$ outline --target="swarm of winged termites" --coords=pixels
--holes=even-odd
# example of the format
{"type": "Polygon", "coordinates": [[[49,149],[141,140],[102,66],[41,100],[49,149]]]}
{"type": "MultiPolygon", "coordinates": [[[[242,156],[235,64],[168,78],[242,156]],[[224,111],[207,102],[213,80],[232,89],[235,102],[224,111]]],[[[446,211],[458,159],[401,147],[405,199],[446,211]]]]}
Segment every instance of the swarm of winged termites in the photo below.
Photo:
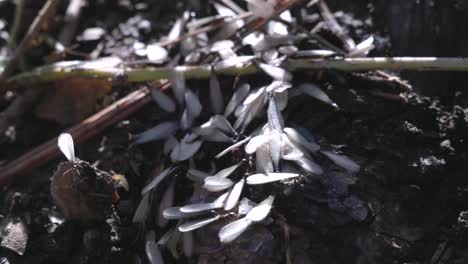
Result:
{"type": "MultiPolygon", "coordinates": [[[[316,143],[310,131],[284,121],[282,113],[287,109],[289,99],[304,95],[310,96],[312,102],[321,102],[329,105],[332,110],[338,108],[331,98],[315,84],[307,82],[294,85],[292,74],[280,66],[289,58],[302,57],[321,58],[328,57],[365,56],[373,47],[373,38],[369,37],[343,55],[329,50],[299,50],[295,43],[307,41],[308,35],[291,35],[287,25],[272,20],[268,22],[264,32],[257,31],[242,39],[242,44],[250,52],[245,52],[231,40],[197,42],[197,38],[184,39],[181,45],[184,49],[181,56],[186,64],[197,64],[204,55],[214,55],[209,83],[209,105],[202,105],[200,98],[203,88],[187,87],[183,74],[175,68],[171,74],[171,95],[151,88],[151,95],[160,108],[178,118],[164,121],[138,135],[135,140],[136,145],[157,141],[163,142],[163,168],[159,174],[154,176],[141,191],[142,199],[134,215],[133,223],[146,223],[152,192],[161,194],[156,224],[158,228],[149,226],[145,245],[147,256],[151,263],[163,263],[159,247],[164,245],[177,258],[177,245],[181,242],[185,250],[193,238],[191,232],[215,222],[226,223],[218,232],[220,242],[227,243],[234,241],[253,225],[265,223],[272,209],[276,193],[266,194],[260,199],[251,200],[245,194],[257,190],[258,185],[273,184],[278,186],[298,182],[309,177],[317,178],[325,172],[315,160],[327,158],[350,174],[358,173],[360,166],[346,156],[336,152],[330,148],[326,149],[316,143]],[[216,73],[233,67],[239,68],[252,63],[273,80],[268,85],[253,87],[242,79],[237,83],[230,99],[225,100],[218,77],[216,73]],[[193,181],[193,196],[184,204],[174,204],[175,186],[182,175],[193,181]],[[212,171],[206,172],[197,168],[196,157],[200,153],[213,162],[212,171]],[[223,168],[216,168],[217,161],[224,156],[223,161],[231,159],[233,163],[223,168]],[[173,227],[162,236],[156,237],[160,230],[167,230],[168,220],[177,220],[173,227]],[[214,144],[225,149],[217,154],[210,153],[214,144]]],[[[275,11],[276,0],[261,1],[246,0],[248,9],[254,17],[270,17],[275,11]]],[[[177,20],[171,32],[193,31],[205,22],[188,20],[184,17],[177,20]]],[[[213,7],[221,14],[236,14],[236,10],[220,4],[213,7]]],[[[292,24],[292,14],[286,10],[280,17],[292,24]]],[[[367,211],[363,211],[357,218],[365,218],[367,211]]],[[[185,255],[190,256],[192,250],[186,250],[185,255]]]]}
{"type": "MultiPolygon", "coordinates": [[[[151,90],[154,99],[162,109],[168,112],[175,112],[178,106],[181,110],[180,120],[163,122],[139,135],[136,139],[135,144],[141,144],[157,140],[165,140],[163,151],[167,158],[166,168],[142,189],[143,199],[134,216],[134,222],[144,221],[148,203],[148,193],[157,189],[161,182],[166,181],[170,182],[163,195],[160,205],[158,224],[163,229],[167,224],[167,220],[178,220],[176,227],[163,236],[158,243],[170,247],[176,244],[180,237],[179,232],[184,234],[223,219],[232,221],[219,230],[219,240],[223,243],[232,242],[251,226],[260,223],[267,218],[273,206],[275,195],[270,195],[257,203],[243,196],[243,191],[247,185],[254,189],[256,185],[290,183],[311,175],[323,175],[322,167],[313,160],[315,156],[324,156],[353,174],[360,170],[358,165],[346,156],[324,150],[310,138],[300,133],[298,129],[286,126],[281,113],[287,106],[288,93],[305,94],[336,107],[335,103],[316,85],[309,83],[294,87],[290,83],[291,75],[280,67],[259,63],[261,69],[274,79],[271,84],[253,89],[247,84],[240,84],[225,107],[220,86],[214,71],[210,79],[211,117],[205,122],[197,120],[203,108],[195,92],[186,86],[182,75],[175,71],[172,77],[174,100],[168,95],[156,90],[151,90]],[[239,162],[215,172],[198,171],[191,160],[203,147],[204,142],[213,142],[226,145],[225,149],[212,158],[218,159],[240,149],[243,155],[239,162]],[[182,170],[194,183],[194,194],[189,204],[173,207],[175,177],[180,174],[182,170]],[[266,114],[268,123],[253,129],[248,126],[260,118],[266,114]],[[193,123],[202,123],[195,127],[193,123]],[[233,124],[228,120],[234,120],[233,124]]],[[[157,247],[154,241],[149,239],[147,246],[157,247]]]]}

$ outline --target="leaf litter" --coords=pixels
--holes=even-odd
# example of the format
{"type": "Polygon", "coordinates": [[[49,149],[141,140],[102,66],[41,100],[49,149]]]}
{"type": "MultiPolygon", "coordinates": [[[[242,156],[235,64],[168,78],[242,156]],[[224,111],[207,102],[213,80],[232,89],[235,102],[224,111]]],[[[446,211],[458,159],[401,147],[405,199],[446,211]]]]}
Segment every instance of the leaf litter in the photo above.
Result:
{"type": "MultiPolygon", "coordinates": [[[[273,203],[283,204],[288,188],[293,185],[293,192],[301,192],[302,186],[317,186],[327,179],[350,185],[355,183],[328,176],[330,168],[349,177],[357,177],[363,165],[353,160],[355,154],[335,151],[327,141],[327,136],[315,131],[318,126],[308,126],[309,120],[302,115],[296,119],[294,109],[310,109],[290,100],[294,94],[303,95],[311,106],[310,117],[315,114],[317,100],[338,109],[337,92],[326,89],[321,78],[298,78],[281,65],[290,58],[311,58],[316,59],[366,56],[376,45],[374,37],[366,38],[345,54],[325,48],[308,34],[298,33],[296,13],[287,11],[280,14],[283,22],[269,21],[266,26],[246,36],[240,34],[243,45],[230,39],[215,39],[220,33],[227,34],[229,30],[238,30],[251,20],[246,18],[227,23],[219,22],[243,14],[245,6],[255,19],[265,19],[275,14],[277,8],[283,1],[264,1],[250,0],[239,5],[238,1],[218,1],[208,4],[206,20],[195,11],[191,14],[184,12],[172,21],[163,36],[153,37],[151,41],[140,38],[147,58],[151,62],[171,67],[185,62],[210,64],[213,70],[207,82],[186,80],[183,73],[174,70],[169,77],[172,87],[171,92],[150,89],[151,96],[159,108],[153,120],[151,116],[156,111],[148,111],[146,118],[154,121],[151,128],[128,132],[135,135],[132,147],[144,153],[159,153],[145,159],[144,164],[155,162],[166,168],[159,174],[142,173],[143,179],[133,179],[141,186],[141,194],[131,211],[133,222],[144,225],[145,239],[145,254],[139,257],[146,258],[151,263],[162,263],[169,251],[175,258],[182,254],[188,257],[193,255],[199,239],[196,232],[203,234],[205,228],[216,228],[220,242],[235,244],[238,239],[251,236],[247,229],[262,226],[274,231],[267,217],[278,220],[278,215],[272,212],[273,203]],[[249,65],[257,65],[261,72],[253,77],[241,77],[235,82],[222,75],[222,71],[234,67],[241,68],[249,65]],[[202,27],[216,25],[216,23],[224,24],[215,34],[193,33],[202,27]],[[304,120],[303,127],[315,127],[308,132],[318,136],[313,140],[291,123],[304,120]],[[218,173],[206,172],[206,163],[213,163],[218,173]],[[165,234],[165,243],[155,243],[165,234]],[[327,159],[337,166],[329,166],[327,159]],[[197,180],[188,182],[186,177],[197,180]],[[164,247],[170,248],[165,254],[164,247]]],[[[336,204],[329,196],[327,203],[333,212],[339,207],[356,222],[366,221],[369,207],[356,194],[338,196],[336,204]]],[[[95,83],[106,91],[95,98],[86,94],[82,96],[97,102],[110,92],[109,82],[95,83]]],[[[335,183],[324,186],[323,192],[330,193],[336,190],[330,187],[335,183]]],[[[63,145],[62,150],[72,160],[71,150],[63,145]]],[[[88,115],[89,111],[83,111],[80,116],[88,115]]]]}

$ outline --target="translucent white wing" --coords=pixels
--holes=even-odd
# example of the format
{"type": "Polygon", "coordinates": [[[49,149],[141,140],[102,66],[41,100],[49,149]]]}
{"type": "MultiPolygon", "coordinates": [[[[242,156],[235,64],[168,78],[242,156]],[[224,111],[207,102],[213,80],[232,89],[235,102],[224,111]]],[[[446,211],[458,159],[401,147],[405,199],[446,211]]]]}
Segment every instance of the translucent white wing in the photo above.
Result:
{"type": "Polygon", "coordinates": [[[157,242],[156,244],[159,245],[167,245],[168,242],[172,237],[175,232],[175,228],[172,228],[167,231],[167,232],[163,234],[157,242]]]}
{"type": "Polygon", "coordinates": [[[238,163],[236,164],[231,166],[220,171],[216,173],[213,177],[216,177],[225,178],[231,175],[242,163],[238,163]]]}
{"type": "Polygon", "coordinates": [[[267,115],[268,117],[268,123],[271,129],[281,131],[284,125],[284,122],[281,114],[278,108],[277,107],[274,97],[271,97],[269,100],[267,115]]]}
{"type": "Polygon", "coordinates": [[[168,42],[169,41],[173,41],[179,38],[183,32],[185,21],[184,17],[180,17],[182,18],[178,18],[172,27],[167,37],[168,42]]]}
{"type": "Polygon", "coordinates": [[[336,55],[337,54],[333,51],[327,50],[299,50],[293,55],[296,57],[328,57],[336,55]]]}
{"type": "Polygon", "coordinates": [[[292,143],[290,139],[285,132],[281,134],[282,142],[282,156],[281,158],[285,160],[296,160],[304,156],[304,152],[296,145],[292,143]]]}
{"type": "Polygon", "coordinates": [[[150,183],[143,188],[141,192],[142,196],[143,195],[153,189],[158,186],[160,182],[161,182],[175,170],[175,167],[169,167],[163,171],[158,175],[154,177],[153,178],[150,183]]]}
{"type": "Polygon", "coordinates": [[[221,152],[214,157],[217,159],[218,159],[234,149],[238,148],[249,141],[250,139],[250,137],[248,137],[232,145],[221,152]]]}
{"type": "Polygon", "coordinates": [[[243,105],[248,105],[252,103],[261,97],[265,91],[265,87],[264,87],[251,91],[245,99],[243,103],[243,105]]]}
{"type": "Polygon", "coordinates": [[[163,217],[163,211],[167,208],[172,206],[174,201],[175,187],[175,180],[173,179],[172,181],[164,192],[160,203],[159,203],[157,219],[157,224],[160,228],[164,228],[167,225],[168,221],[167,219],[163,217]]]}
{"type": "Polygon", "coordinates": [[[174,101],[169,96],[157,89],[152,88],[151,90],[150,88],[151,95],[154,101],[164,110],[168,112],[174,112],[176,109],[176,105],[174,101]]]}
{"type": "Polygon", "coordinates": [[[180,121],[180,125],[181,129],[186,130],[187,130],[192,127],[192,126],[194,119],[194,118],[187,109],[185,109],[182,114],[180,121]]]}
{"type": "Polygon", "coordinates": [[[228,59],[220,61],[214,66],[214,70],[216,71],[241,65],[251,61],[251,60],[255,58],[255,56],[239,56],[235,57],[232,57],[228,59]]]}
{"type": "Polygon", "coordinates": [[[257,204],[247,198],[244,197],[239,203],[238,212],[239,215],[246,215],[253,207],[257,205],[257,204]]]}
{"type": "Polygon", "coordinates": [[[290,82],[292,79],[292,74],[282,68],[263,63],[258,63],[259,66],[263,71],[274,79],[279,81],[290,82]]]}
{"type": "Polygon", "coordinates": [[[226,117],[230,115],[235,109],[246,97],[250,90],[250,85],[248,84],[242,84],[242,85],[238,87],[236,91],[233,94],[225,110],[224,115],[226,117]]]}
{"type": "Polygon", "coordinates": [[[132,220],[133,223],[144,223],[146,219],[147,215],[149,211],[149,194],[144,194],[146,195],[143,195],[141,200],[136,209],[132,220]]]}
{"type": "Polygon", "coordinates": [[[282,92],[275,92],[275,94],[274,95],[278,110],[281,111],[285,109],[288,103],[289,98],[289,94],[288,90],[286,90],[282,92]]]}
{"type": "Polygon", "coordinates": [[[185,93],[185,101],[187,109],[191,116],[195,118],[199,116],[202,110],[202,106],[199,100],[198,96],[197,96],[189,89],[187,89],[185,93]]]}
{"type": "Polygon", "coordinates": [[[233,140],[223,132],[217,129],[214,129],[210,134],[202,136],[205,141],[218,142],[224,142],[231,143],[233,140]]]}
{"type": "Polygon", "coordinates": [[[224,226],[219,232],[219,238],[222,243],[227,243],[231,242],[241,235],[252,223],[252,221],[246,218],[241,218],[224,226]]]}
{"type": "Polygon", "coordinates": [[[250,155],[256,152],[257,148],[268,143],[269,137],[264,135],[259,135],[250,139],[246,146],[245,147],[245,152],[250,155]]]}
{"type": "Polygon", "coordinates": [[[331,160],[336,164],[342,167],[348,171],[353,173],[357,173],[360,169],[360,166],[355,162],[348,157],[344,155],[339,155],[329,151],[320,151],[324,154],[331,160]]]}
{"type": "Polygon", "coordinates": [[[374,37],[372,36],[369,37],[360,43],[356,45],[356,49],[366,49],[372,45],[374,41],[374,37]]]}
{"type": "Polygon", "coordinates": [[[281,133],[277,130],[273,130],[268,137],[269,137],[269,152],[273,166],[273,167],[276,171],[279,167],[279,163],[281,158],[282,152],[282,140],[281,133]]]}
{"type": "Polygon", "coordinates": [[[256,156],[256,168],[257,172],[262,173],[267,173],[272,172],[274,171],[271,156],[269,152],[269,148],[268,145],[263,145],[258,148],[257,147],[256,156]]]}
{"type": "Polygon", "coordinates": [[[173,150],[175,146],[179,144],[178,140],[173,136],[170,136],[165,142],[163,148],[163,153],[167,155],[173,150]]]}
{"type": "Polygon", "coordinates": [[[179,231],[182,232],[187,232],[192,231],[196,229],[200,228],[209,224],[216,221],[222,217],[220,215],[216,215],[216,216],[209,218],[203,219],[187,222],[179,226],[179,231]]]}
{"type": "Polygon", "coordinates": [[[145,252],[148,259],[149,263],[154,264],[164,264],[163,258],[159,248],[155,241],[155,238],[154,231],[150,231],[147,235],[146,241],[145,244],[145,252]]]}
{"type": "Polygon", "coordinates": [[[209,85],[210,89],[210,95],[211,105],[213,113],[218,114],[219,114],[223,111],[224,107],[224,105],[222,93],[219,81],[214,71],[212,71],[210,77],[209,85]]]}
{"type": "Polygon", "coordinates": [[[319,150],[320,146],[314,142],[309,141],[296,130],[293,128],[287,127],[283,129],[283,130],[291,141],[295,144],[302,146],[311,152],[315,152],[319,150]]]}
{"type": "Polygon", "coordinates": [[[166,208],[163,212],[163,217],[169,220],[180,219],[188,218],[191,217],[199,215],[199,213],[198,212],[194,213],[185,213],[181,211],[180,210],[181,207],[168,207],[170,208],[166,208]]]}
{"type": "Polygon", "coordinates": [[[181,142],[180,144],[176,145],[171,153],[171,160],[174,162],[187,160],[197,153],[200,148],[202,144],[202,140],[196,140],[198,141],[190,142],[191,143],[181,142]]]}
{"type": "Polygon", "coordinates": [[[269,92],[281,93],[287,90],[292,87],[292,84],[287,82],[279,81],[276,80],[266,87],[266,92],[271,93],[269,92]]]}
{"type": "Polygon", "coordinates": [[[193,129],[192,130],[193,132],[201,136],[207,136],[214,132],[216,128],[214,126],[211,120],[210,118],[210,120],[206,122],[198,127],[196,127],[193,129]]]}
{"type": "Polygon", "coordinates": [[[266,35],[262,40],[257,42],[253,47],[254,51],[259,52],[268,50],[278,46],[288,45],[292,44],[296,41],[304,38],[308,36],[304,35],[279,35],[275,34],[277,35],[266,35]]]}
{"type": "Polygon", "coordinates": [[[319,175],[323,174],[323,170],[318,164],[311,160],[305,157],[302,157],[293,161],[300,166],[306,171],[314,174],[319,175]]]}
{"type": "Polygon", "coordinates": [[[291,173],[268,173],[268,175],[262,174],[255,174],[248,177],[247,178],[247,184],[251,185],[255,185],[269,183],[277,181],[280,181],[297,177],[299,176],[299,174],[291,173]]]}
{"type": "Polygon", "coordinates": [[[74,162],[76,160],[74,148],[74,144],[73,139],[71,135],[67,133],[62,133],[58,138],[58,147],[70,162],[74,162]]]}
{"type": "Polygon", "coordinates": [[[223,193],[225,194],[220,195],[216,200],[210,203],[199,203],[191,204],[184,206],[179,209],[182,213],[196,213],[210,210],[222,208],[226,199],[228,195],[228,193],[223,193]]]}
{"type": "Polygon", "coordinates": [[[267,182],[268,175],[262,173],[258,173],[256,174],[255,174],[248,176],[246,180],[247,180],[247,184],[252,185],[258,184],[262,184],[266,182],[267,182]]]}
{"type": "Polygon", "coordinates": [[[175,70],[170,72],[169,76],[169,80],[170,80],[172,85],[171,86],[172,90],[177,101],[180,105],[183,105],[185,100],[185,93],[186,87],[184,75],[180,72],[175,70]]]}
{"type": "Polygon", "coordinates": [[[290,45],[286,45],[288,46],[283,46],[278,48],[278,51],[282,54],[289,56],[293,56],[297,51],[298,53],[298,48],[296,46],[290,45]]]}
{"type": "Polygon", "coordinates": [[[181,207],[180,210],[181,211],[184,213],[191,213],[207,211],[221,208],[223,206],[215,203],[195,203],[197,204],[192,204],[181,207]]]}
{"type": "Polygon", "coordinates": [[[350,57],[356,57],[363,56],[367,55],[369,51],[370,51],[375,47],[373,43],[374,41],[373,35],[369,37],[360,43],[350,52],[349,52],[347,56],[350,57]]]}
{"type": "Polygon", "coordinates": [[[179,129],[177,122],[164,122],[150,129],[145,131],[139,135],[138,136],[135,142],[135,144],[141,144],[157,140],[159,140],[167,138],[175,133],[175,131],[179,129]]]}
{"type": "Polygon", "coordinates": [[[215,198],[215,202],[214,200],[213,203],[221,206],[222,207],[223,207],[227,198],[229,194],[229,192],[227,192],[221,195],[216,199],[215,198]]]}
{"type": "Polygon", "coordinates": [[[200,182],[203,183],[205,178],[210,176],[211,175],[205,172],[194,169],[189,169],[187,173],[187,177],[192,180],[196,182],[200,182]]]}
{"type": "Polygon", "coordinates": [[[213,125],[217,128],[224,132],[235,136],[236,132],[232,126],[226,118],[222,115],[216,115],[212,117],[211,117],[213,125]]]}
{"type": "Polygon", "coordinates": [[[215,42],[214,42],[209,49],[209,51],[215,53],[213,52],[218,52],[218,51],[226,49],[230,49],[234,48],[235,44],[232,40],[220,40],[215,42]]]}
{"type": "Polygon", "coordinates": [[[264,200],[248,212],[245,218],[246,218],[254,222],[258,222],[261,221],[267,217],[271,210],[273,202],[274,202],[274,196],[271,195],[264,200]]]}
{"type": "Polygon", "coordinates": [[[151,44],[146,47],[147,55],[147,56],[150,61],[157,62],[164,62],[168,57],[168,51],[164,48],[157,44],[151,44]]]}
{"type": "Polygon", "coordinates": [[[335,107],[339,106],[329,98],[327,94],[320,89],[317,85],[310,83],[304,83],[300,85],[299,85],[298,89],[302,90],[304,93],[317,99],[331,105],[335,107]]]}
{"type": "Polygon", "coordinates": [[[224,205],[224,209],[228,211],[232,209],[236,206],[238,202],[244,186],[245,181],[246,180],[242,179],[234,185],[227,198],[224,205]]]}
{"type": "Polygon", "coordinates": [[[178,259],[179,257],[179,251],[180,247],[179,247],[182,234],[178,229],[178,227],[183,221],[179,219],[174,230],[174,231],[167,244],[167,247],[171,253],[174,258],[178,259]]]}
{"type": "Polygon", "coordinates": [[[184,232],[182,235],[182,246],[184,255],[188,258],[192,257],[194,250],[194,240],[193,233],[189,232],[184,232]]]}
{"type": "Polygon", "coordinates": [[[258,17],[267,18],[273,15],[275,11],[277,0],[246,0],[248,3],[248,10],[252,12],[254,16],[258,17]]]}
{"type": "Polygon", "coordinates": [[[214,192],[221,191],[230,188],[234,183],[233,181],[227,178],[215,177],[212,176],[210,177],[205,178],[205,181],[203,187],[208,190],[214,192]]]}

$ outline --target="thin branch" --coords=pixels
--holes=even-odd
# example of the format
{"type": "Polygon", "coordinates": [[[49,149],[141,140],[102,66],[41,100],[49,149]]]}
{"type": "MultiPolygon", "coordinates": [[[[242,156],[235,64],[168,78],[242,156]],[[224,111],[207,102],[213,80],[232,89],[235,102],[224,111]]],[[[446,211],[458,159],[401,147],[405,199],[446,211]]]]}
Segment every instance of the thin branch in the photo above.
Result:
{"type": "Polygon", "coordinates": [[[30,45],[32,41],[37,34],[40,30],[42,25],[55,13],[57,4],[61,1],[59,0],[48,0],[41,9],[29,28],[19,45],[15,50],[11,59],[3,72],[1,77],[8,76],[13,71],[17,61],[23,54],[30,45]]]}
{"type": "MultiPolygon", "coordinates": [[[[448,58],[426,57],[377,57],[373,58],[354,58],[332,59],[314,59],[290,60],[284,63],[283,67],[292,72],[298,71],[317,70],[361,71],[380,70],[405,70],[428,71],[468,71],[468,58],[448,58]]],[[[115,76],[121,78],[122,68],[94,68],[84,67],[88,62],[83,62],[81,66],[75,64],[69,67],[49,66],[41,67],[31,72],[24,73],[14,76],[9,80],[10,84],[17,85],[25,85],[35,83],[41,83],[60,80],[77,77],[86,78],[98,78],[113,79],[115,76]]],[[[185,78],[190,79],[205,79],[210,77],[211,65],[201,65],[199,66],[186,66],[151,68],[131,68],[125,69],[125,77],[128,82],[140,82],[157,80],[169,78],[170,73],[175,70],[184,74],[185,78]]],[[[217,71],[218,74],[231,76],[255,74],[261,71],[255,65],[251,64],[244,67],[236,67],[224,69],[217,71]]]]}
{"type": "MultiPolygon", "coordinates": [[[[82,142],[100,133],[110,126],[136,112],[151,101],[148,89],[145,87],[133,92],[85,120],[66,131],[72,135],[77,144],[82,142]]],[[[0,187],[6,184],[15,176],[23,175],[34,169],[59,156],[59,150],[57,146],[57,138],[53,138],[47,142],[37,147],[11,162],[0,168],[0,187]]],[[[161,82],[157,89],[165,90],[169,88],[169,82],[161,82]]]]}
{"type": "Polygon", "coordinates": [[[7,45],[7,49],[9,52],[13,50],[13,48],[16,44],[16,42],[21,24],[23,16],[24,7],[25,5],[24,0],[16,0],[15,3],[16,3],[15,14],[13,24],[11,28],[10,33],[9,39],[7,45]]]}

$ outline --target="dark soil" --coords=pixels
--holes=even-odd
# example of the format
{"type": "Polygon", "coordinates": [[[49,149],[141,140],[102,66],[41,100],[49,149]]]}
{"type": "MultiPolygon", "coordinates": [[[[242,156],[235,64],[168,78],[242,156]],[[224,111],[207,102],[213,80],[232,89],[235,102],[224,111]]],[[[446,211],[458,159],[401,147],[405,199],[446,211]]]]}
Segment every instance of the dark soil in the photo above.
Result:
{"type": "MultiPolygon", "coordinates": [[[[299,125],[311,131],[321,145],[340,150],[361,165],[361,170],[356,176],[345,172],[329,161],[322,161],[326,176],[293,185],[282,191],[272,215],[273,223],[267,226],[255,226],[233,244],[221,247],[217,241],[217,232],[222,223],[196,232],[195,255],[190,259],[173,259],[168,251],[162,251],[168,263],[285,263],[285,255],[289,253],[293,263],[429,263],[433,264],[468,263],[468,177],[468,105],[459,105],[423,95],[425,90],[436,91],[446,88],[429,82],[415,88],[418,93],[405,91],[398,83],[383,81],[371,73],[354,73],[327,72],[323,73],[299,73],[294,80],[316,82],[340,106],[339,110],[309,98],[296,97],[290,103],[285,118],[287,123],[299,125]],[[374,91],[383,91],[396,95],[400,93],[408,102],[376,96],[374,91]]],[[[168,118],[156,104],[150,104],[137,113],[113,126],[100,135],[76,146],[77,157],[92,163],[102,170],[126,175],[131,191],[118,189],[120,199],[106,220],[83,223],[77,220],[66,220],[50,196],[50,179],[64,157],[39,168],[0,190],[0,225],[4,231],[1,238],[10,237],[26,248],[23,256],[5,248],[0,248],[0,263],[147,263],[144,246],[145,231],[155,226],[157,206],[161,193],[151,195],[152,211],[146,227],[132,223],[133,214],[141,198],[140,191],[154,171],[158,169],[160,143],[152,143],[139,147],[131,146],[134,136],[168,118]],[[15,229],[27,228],[27,238],[15,235],[15,229]],[[8,223],[16,224],[5,228],[8,223]]],[[[131,48],[134,38],[144,42],[155,40],[170,29],[176,18],[184,9],[184,3],[177,1],[104,1],[88,1],[78,33],[89,27],[102,27],[107,33],[100,42],[103,46],[102,55],[115,55],[133,60],[131,48]]],[[[14,123],[15,136],[1,136],[0,160],[5,163],[62,132],[66,127],[36,117],[33,112],[28,112],[14,123]]],[[[357,1],[354,7],[346,9],[339,20],[355,38],[361,39],[368,34],[374,34],[382,40],[372,55],[399,54],[393,49],[401,44],[390,41],[383,25],[365,24],[367,1],[357,1]]],[[[46,47],[40,47],[27,56],[29,65],[42,65],[46,47]]],[[[127,85],[114,88],[109,100],[114,101],[137,87],[127,85]]],[[[189,194],[181,179],[176,190],[176,200],[184,200],[189,194]]],[[[5,21],[11,21],[11,5],[0,3],[0,13],[5,21]]],[[[79,42],[81,52],[92,52],[99,42],[79,42]]],[[[222,78],[223,87],[232,87],[233,78],[222,78]]],[[[262,197],[272,190],[264,188],[252,196],[262,197]]],[[[194,81],[191,85],[208,86],[208,81],[194,81]]],[[[3,110],[12,99],[2,101],[0,106],[3,110]]],[[[263,82],[260,78],[252,76],[250,82],[263,82]]],[[[340,10],[340,3],[333,3],[333,10],[340,10]]],[[[206,12],[203,2],[199,12],[206,12]]],[[[66,59],[79,59],[71,55],[66,59]]],[[[164,230],[157,230],[159,236],[164,230]]]]}

